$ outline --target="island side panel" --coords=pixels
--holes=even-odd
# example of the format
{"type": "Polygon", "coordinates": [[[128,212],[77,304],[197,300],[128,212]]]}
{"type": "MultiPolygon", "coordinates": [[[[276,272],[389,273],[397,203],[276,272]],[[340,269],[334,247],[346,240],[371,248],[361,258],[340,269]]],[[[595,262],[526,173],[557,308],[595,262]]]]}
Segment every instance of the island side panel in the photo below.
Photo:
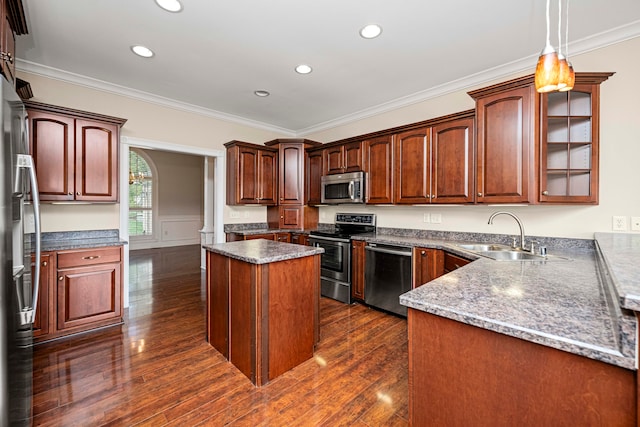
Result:
{"type": "Polygon", "coordinates": [[[257,267],[258,266],[234,259],[229,259],[229,272],[230,282],[229,293],[230,327],[229,360],[256,385],[256,293],[257,267]]]}
{"type": "Polygon", "coordinates": [[[548,347],[465,324],[413,309],[408,309],[409,358],[409,389],[410,421],[412,425],[463,425],[486,426],[541,425],[602,425],[635,426],[637,422],[636,372],[548,347]]]}
{"type": "Polygon", "coordinates": [[[210,344],[226,358],[229,359],[229,259],[222,255],[210,252],[207,252],[207,264],[206,268],[207,276],[206,298],[207,304],[207,339],[210,344]]]}
{"type": "Polygon", "coordinates": [[[269,381],[312,357],[315,342],[317,291],[317,272],[315,268],[317,255],[273,263],[269,265],[268,301],[264,301],[268,318],[268,375],[269,381]]]}

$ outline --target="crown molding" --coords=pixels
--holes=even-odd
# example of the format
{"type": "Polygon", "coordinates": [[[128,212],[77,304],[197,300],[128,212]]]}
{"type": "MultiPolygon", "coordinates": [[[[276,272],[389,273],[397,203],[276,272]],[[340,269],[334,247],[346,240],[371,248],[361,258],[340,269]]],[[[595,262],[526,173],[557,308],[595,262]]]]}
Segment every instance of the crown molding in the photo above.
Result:
{"type": "MultiPolygon", "coordinates": [[[[473,89],[491,82],[507,78],[512,78],[517,75],[533,73],[538,57],[537,52],[536,54],[474,74],[400,98],[369,108],[306,128],[297,131],[297,137],[302,137],[327,130],[388,112],[455,92],[473,89]]],[[[569,43],[571,57],[632,39],[640,36],[640,20],[622,26],[578,40],[569,43]]]]}
{"type": "Polygon", "coordinates": [[[261,122],[191,104],[175,100],[150,93],[85,76],[20,59],[16,59],[16,69],[23,72],[38,75],[76,85],[138,100],[186,112],[200,115],[238,124],[282,134],[288,136],[295,137],[295,131],[261,122]]]}
{"type": "MultiPolygon", "coordinates": [[[[19,59],[16,60],[16,68],[21,71],[54,79],[171,108],[268,131],[276,132],[288,137],[300,137],[342,126],[364,119],[455,92],[469,90],[490,82],[505,78],[511,78],[516,75],[533,71],[538,55],[536,54],[474,74],[369,108],[312,126],[296,130],[288,129],[171,99],[58,69],[19,59]]],[[[569,43],[571,57],[575,56],[638,37],[640,36],[640,20],[569,43]]]]}

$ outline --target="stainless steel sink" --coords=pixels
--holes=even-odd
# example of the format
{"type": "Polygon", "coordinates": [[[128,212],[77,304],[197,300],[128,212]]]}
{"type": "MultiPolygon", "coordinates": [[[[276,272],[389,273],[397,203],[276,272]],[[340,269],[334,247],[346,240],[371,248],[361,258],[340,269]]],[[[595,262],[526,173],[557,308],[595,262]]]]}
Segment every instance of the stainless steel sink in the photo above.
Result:
{"type": "Polygon", "coordinates": [[[496,244],[458,244],[459,247],[467,250],[476,252],[499,251],[508,251],[513,249],[508,246],[496,244]]]}
{"type": "Polygon", "coordinates": [[[515,249],[506,245],[473,243],[474,244],[457,244],[458,247],[488,258],[499,261],[569,261],[571,260],[568,258],[550,255],[540,255],[524,251],[520,249],[515,249]]]}

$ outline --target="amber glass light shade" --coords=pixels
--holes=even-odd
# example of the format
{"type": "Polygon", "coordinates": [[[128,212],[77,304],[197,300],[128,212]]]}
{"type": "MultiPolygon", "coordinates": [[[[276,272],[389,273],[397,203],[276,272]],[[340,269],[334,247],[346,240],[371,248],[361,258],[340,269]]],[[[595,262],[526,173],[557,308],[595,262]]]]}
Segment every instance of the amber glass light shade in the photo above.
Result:
{"type": "Polygon", "coordinates": [[[558,84],[560,72],[560,65],[557,52],[548,44],[543,51],[542,51],[537,63],[535,75],[535,85],[537,92],[543,93],[553,91],[558,89],[558,84]]]}
{"type": "Polygon", "coordinates": [[[557,89],[562,92],[572,90],[574,86],[575,82],[575,73],[571,63],[565,59],[563,63],[566,63],[566,67],[562,68],[561,69],[560,81],[566,83],[564,87],[557,89]]]}

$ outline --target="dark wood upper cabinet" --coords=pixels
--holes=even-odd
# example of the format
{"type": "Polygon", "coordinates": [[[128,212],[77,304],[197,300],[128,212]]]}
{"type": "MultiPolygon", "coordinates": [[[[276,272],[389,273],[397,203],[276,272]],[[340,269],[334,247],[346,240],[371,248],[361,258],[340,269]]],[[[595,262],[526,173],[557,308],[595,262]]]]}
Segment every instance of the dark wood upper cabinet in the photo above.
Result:
{"type": "Polygon", "coordinates": [[[400,204],[420,204],[429,203],[430,199],[429,176],[429,153],[431,133],[431,128],[427,127],[406,131],[395,135],[395,152],[394,167],[395,171],[394,175],[395,187],[395,203],[400,204]]]}
{"type": "Polygon", "coordinates": [[[127,120],[27,101],[26,105],[29,123],[30,151],[34,158],[41,201],[50,201],[117,202],[119,195],[118,187],[119,155],[119,136],[120,128],[127,120]]]}
{"type": "Polygon", "coordinates": [[[309,205],[316,205],[321,203],[321,178],[324,173],[324,155],[323,150],[314,149],[316,150],[307,150],[305,157],[305,183],[306,203],[309,205]]]}
{"type": "Polygon", "coordinates": [[[236,205],[254,204],[265,205],[277,205],[278,158],[278,150],[239,141],[232,141],[225,144],[227,151],[227,205],[236,205]]]}
{"type": "Polygon", "coordinates": [[[474,193],[474,120],[473,117],[450,120],[433,126],[432,130],[431,155],[431,171],[430,175],[431,187],[431,203],[471,203],[475,200],[474,193]]]}
{"type": "Polygon", "coordinates": [[[326,169],[326,174],[336,174],[361,171],[363,170],[362,165],[362,144],[358,141],[339,145],[332,146],[324,149],[326,169]]]}
{"type": "Polygon", "coordinates": [[[369,139],[364,142],[364,169],[367,181],[366,186],[366,200],[368,204],[389,204],[393,203],[393,135],[384,135],[375,138],[369,139]]]}
{"type": "Polygon", "coordinates": [[[0,71],[11,84],[15,85],[15,36],[28,34],[26,18],[21,0],[2,0],[0,4],[0,71]]]}
{"type": "Polygon", "coordinates": [[[476,178],[477,192],[476,201],[480,203],[534,203],[536,199],[536,179],[538,145],[536,143],[539,133],[536,125],[539,121],[539,104],[532,77],[524,78],[468,93],[476,100],[477,174],[476,178]]]}
{"type": "Polygon", "coordinates": [[[305,203],[304,196],[304,160],[305,156],[304,149],[304,145],[300,143],[281,143],[279,146],[279,185],[278,189],[279,195],[279,204],[284,205],[289,204],[300,205],[305,203]]]}
{"type": "Polygon", "coordinates": [[[541,96],[541,127],[539,197],[540,203],[572,203],[597,204],[599,200],[599,102],[600,84],[614,73],[577,73],[575,87],[570,91],[545,94],[541,96]]]}

